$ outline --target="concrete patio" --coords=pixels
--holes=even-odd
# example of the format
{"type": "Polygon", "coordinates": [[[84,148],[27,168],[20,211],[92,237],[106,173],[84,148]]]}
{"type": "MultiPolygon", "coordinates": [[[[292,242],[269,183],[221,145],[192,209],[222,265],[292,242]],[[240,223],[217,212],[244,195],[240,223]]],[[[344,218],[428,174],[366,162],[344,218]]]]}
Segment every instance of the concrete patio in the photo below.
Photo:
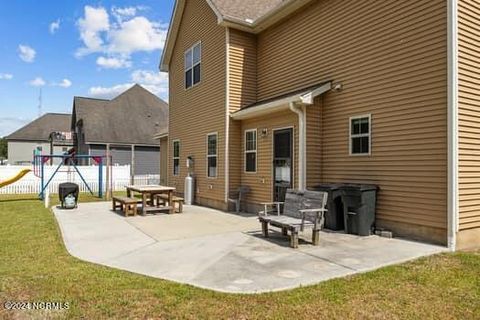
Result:
{"type": "Polygon", "coordinates": [[[314,284],[326,280],[366,271],[445,251],[444,247],[397,239],[388,239],[375,236],[361,237],[339,233],[322,232],[320,236],[321,246],[312,246],[309,242],[311,233],[306,231],[304,238],[308,241],[301,241],[299,249],[289,249],[287,239],[279,233],[273,233],[269,240],[262,237],[258,220],[255,216],[241,216],[196,206],[185,206],[183,214],[125,217],[111,211],[109,202],[83,203],[75,210],[53,209],[59,224],[66,247],[70,254],[83,260],[137,273],[219,291],[234,293],[256,293],[281,290],[314,284]]]}

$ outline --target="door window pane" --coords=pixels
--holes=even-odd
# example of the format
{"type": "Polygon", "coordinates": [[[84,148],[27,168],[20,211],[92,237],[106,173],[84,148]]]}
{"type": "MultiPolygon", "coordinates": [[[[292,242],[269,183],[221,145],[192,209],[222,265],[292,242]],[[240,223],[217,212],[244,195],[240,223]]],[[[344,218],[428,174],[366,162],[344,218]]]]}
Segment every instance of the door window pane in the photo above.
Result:
{"type": "Polygon", "coordinates": [[[256,153],[252,152],[250,153],[246,153],[246,171],[249,172],[255,172],[256,170],[256,153]]]}

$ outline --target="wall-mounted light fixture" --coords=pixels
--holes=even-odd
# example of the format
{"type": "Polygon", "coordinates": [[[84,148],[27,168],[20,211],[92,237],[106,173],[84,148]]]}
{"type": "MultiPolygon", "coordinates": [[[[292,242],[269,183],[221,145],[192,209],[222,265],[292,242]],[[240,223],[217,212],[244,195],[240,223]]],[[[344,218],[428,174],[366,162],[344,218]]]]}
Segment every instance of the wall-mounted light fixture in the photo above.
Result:
{"type": "Polygon", "coordinates": [[[343,90],[343,84],[341,83],[337,83],[333,84],[333,85],[331,90],[335,92],[339,92],[343,90]]]}
{"type": "Polygon", "coordinates": [[[268,128],[263,128],[261,131],[261,135],[263,138],[268,136],[268,128]]]}

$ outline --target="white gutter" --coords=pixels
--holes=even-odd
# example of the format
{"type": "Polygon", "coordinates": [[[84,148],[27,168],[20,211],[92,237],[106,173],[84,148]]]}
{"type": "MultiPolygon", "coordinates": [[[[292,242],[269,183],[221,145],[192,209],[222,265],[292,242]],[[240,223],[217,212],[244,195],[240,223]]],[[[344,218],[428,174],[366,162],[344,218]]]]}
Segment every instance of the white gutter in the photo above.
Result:
{"type": "Polygon", "coordinates": [[[456,245],[456,234],[458,231],[458,214],[459,210],[458,197],[458,5],[457,0],[448,0],[448,69],[448,80],[447,89],[448,100],[447,104],[448,120],[448,185],[447,214],[448,228],[448,247],[451,251],[455,251],[456,245]]]}
{"type": "Polygon", "coordinates": [[[299,153],[298,176],[298,187],[299,191],[304,191],[306,188],[306,112],[304,104],[299,106],[292,101],[289,105],[290,110],[298,115],[299,125],[299,153]]]}

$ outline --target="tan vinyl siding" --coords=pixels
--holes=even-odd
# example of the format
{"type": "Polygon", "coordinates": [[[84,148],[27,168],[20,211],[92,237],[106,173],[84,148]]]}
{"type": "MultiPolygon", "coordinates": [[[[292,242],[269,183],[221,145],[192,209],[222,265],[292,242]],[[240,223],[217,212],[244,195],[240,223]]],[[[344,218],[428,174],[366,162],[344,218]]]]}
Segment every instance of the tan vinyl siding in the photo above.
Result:
{"type": "Polygon", "coordinates": [[[179,192],[183,192],[184,184],[184,179],[187,173],[186,162],[187,156],[193,156],[195,162],[194,171],[197,180],[196,195],[201,204],[221,206],[224,200],[225,182],[224,178],[225,166],[225,121],[226,109],[225,97],[226,51],[225,29],[217,25],[217,18],[205,0],[188,0],[185,7],[169,68],[170,105],[169,128],[169,184],[175,186],[179,192]],[[202,45],[201,70],[201,81],[198,85],[186,90],[184,82],[184,52],[200,40],[202,45]],[[218,132],[218,178],[206,178],[206,135],[212,132],[218,132]],[[180,174],[177,178],[173,176],[172,140],[180,139],[180,174]]]}
{"type": "MultiPolygon", "coordinates": [[[[245,106],[256,102],[256,36],[233,29],[228,29],[229,80],[228,84],[229,88],[229,111],[234,112],[245,106]]],[[[242,162],[242,143],[241,122],[230,120],[230,129],[229,158],[230,173],[229,186],[230,190],[235,191],[241,184],[242,162]]]]}
{"type": "Polygon", "coordinates": [[[459,176],[459,229],[463,230],[480,227],[480,1],[474,0],[460,0],[458,4],[459,56],[459,176]]]}
{"type": "Polygon", "coordinates": [[[242,171],[241,181],[242,185],[250,186],[251,190],[246,199],[250,203],[256,203],[269,202],[273,200],[273,130],[291,127],[293,128],[294,137],[293,141],[294,147],[294,161],[293,168],[294,186],[298,186],[297,168],[298,162],[298,118],[296,114],[290,111],[284,111],[284,112],[268,117],[242,121],[242,171]],[[257,129],[257,173],[245,172],[244,143],[244,138],[245,130],[257,129]],[[262,138],[261,129],[267,129],[268,135],[262,138]]]}
{"type": "Polygon", "coordinates": [[[447,14],[446,1],[417,0],[395,1],[331,1],[316,1],[304,10],[259,34],[257,41],[257,99],[262,100],[327,80],[343,83],[342,92],[330,92],[324,95],[321,109],[316,105],[309,107],[307,125],[308,185],[318,182],[345,182],[374,183],[380,186],[377,207],[378,224],[395,230],[395,223],[406,223],[431,230],[431,241],[446,242],[447,156],[447,14]],[[349,116],[372,114],[372,156],[349,156],[349,116]]]}
{"type": "Polygon", "coordinates": [[[255,36],[244,32],[233,29],[229,29],[229,96],[230,100],[229,103],[230,111],[233,112],[243,107],[256,102],[256,54],[256,40],[255,36]]]}

